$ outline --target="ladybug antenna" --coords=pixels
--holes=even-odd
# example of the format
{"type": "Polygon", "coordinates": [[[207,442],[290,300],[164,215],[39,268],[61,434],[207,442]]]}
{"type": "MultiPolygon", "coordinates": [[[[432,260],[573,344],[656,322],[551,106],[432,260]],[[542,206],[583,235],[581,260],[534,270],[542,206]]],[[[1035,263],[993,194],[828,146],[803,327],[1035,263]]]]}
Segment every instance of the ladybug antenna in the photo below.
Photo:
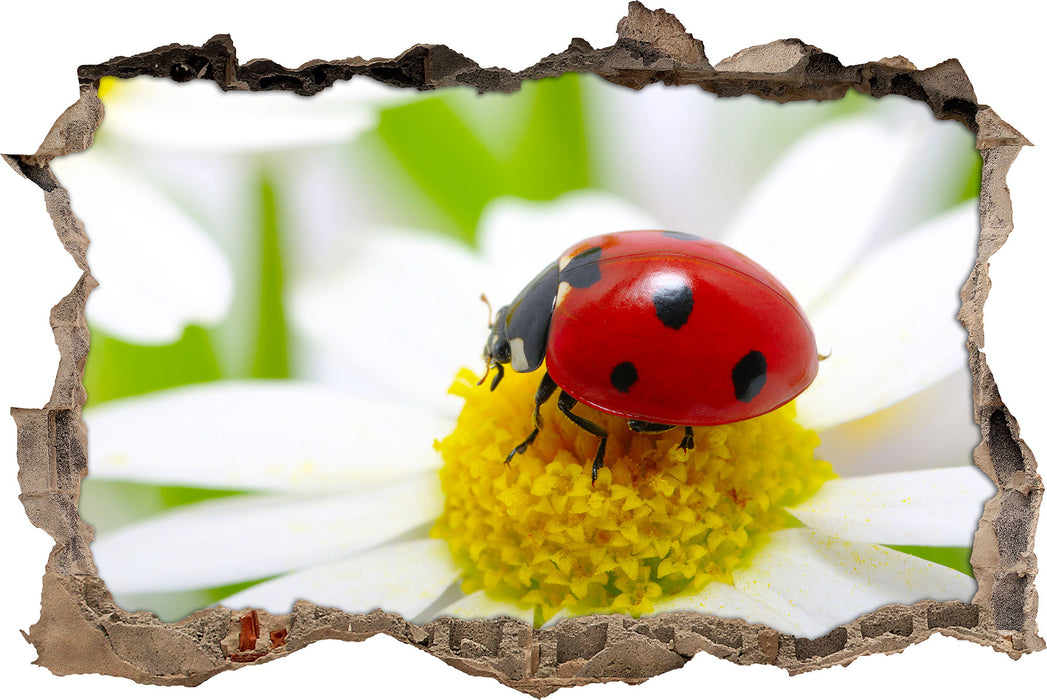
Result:
{"type": "Polygon", "coordinates": [[[490,303],[485,294],[482,293],[480,296],[481,301],[486,304],[488,311],[488,326],[489,328],[493,327],[492,312],[492,307],[490,303]]]}
{"type": "Polygon", "coordinates": [[[825,355],[823,355],[819,353],[817,356],[819,361],[823,361],[829,358],[832,354],[831,348],[829,353],[825,355]]]}

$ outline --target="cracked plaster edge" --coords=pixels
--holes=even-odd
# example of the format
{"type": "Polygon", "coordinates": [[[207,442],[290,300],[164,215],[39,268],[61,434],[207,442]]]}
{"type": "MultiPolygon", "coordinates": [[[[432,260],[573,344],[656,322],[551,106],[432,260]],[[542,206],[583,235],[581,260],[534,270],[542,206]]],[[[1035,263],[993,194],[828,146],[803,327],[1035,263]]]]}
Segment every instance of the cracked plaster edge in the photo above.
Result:
{"type": "Polygon", "coordinates": [[[87,149],[104,113],[96,89],[101,76],[213,80],[224,90],[287,90],[310,96],[338,81],[364,75],[394,86],[427,90],[456,85],[506,92],[518,89],[523,81],[574,72],[594,73],[611,82],[636,89],[651,83],[692,84],[723,97],[750,94],[775,101],[839,99],[851,88],[876,97],[897,93],[927,103],[937,118],[958,120],[973,132],[984,163],[980,206],[981,226],[977,259],[962,292],[959,319],[968,330],[975,417],[984,438],[974,452],[975,464],[996,482],[999,492],[988,502],[976,533],[972,560],[979,589],[972,603],[925,601],[912,606],[887,606],[810,641],[764,627],[695,613],[678,613],[637,620],[620,616],[578,617],[538,631],[511,619],[466,621],[443,617],[420,627],[383,611],[354,615],[300,601],[289,616],[260,615],[264,631],[282,623],[288,631],[286,643],[247,663],[267,662],[323,638],[359,641],[380,632],[424,649],[467,673],[491,676],[530,695],[543,696],[563,686],[614,680],[637,682],[680,665],[700,650],[736,662],[773,664],[794,673],[843,664],[865,654],[898,652],[936,632],[990,646],[1015,658],[1045,647],[1036,630],[1037,595],[1032,583],[1037,571],[1033,540],[1043,488],[1032,453],[1020,438],[1017,422],[1003,403],[983,353],[982,309],[989,290],[988,261],[1013,229],[1006,173],[1022,147],[1032,144],[988,107],[978,104],[962,66],[954,58],[921,71],[902,56],[846,67],[834,56],[794,38],[747,48],[712,67],[701,44],[671,14],[633,2],[618,27],[618,42],[597,50],[581,39],[521,72],[483,67],[443,45],[416,45],[394,59],[311,61],[293,70],[262,58],[239,65],[231,38],[220,34],[199,47],[173,45],[79,69],[81,99],[62,114],[35,154],[3,157],[14,169],[40,187],[59,238],[83,273],[71,292],[51,310],[51,323],[61,356],[53,394],[43,409],[11,409],[17,425],[20,497],[32,522],[56,539],[43,580],[41,617],[25,636],[39,650],[37,663],[57,674],[100,672],[156,685],[197,685],[220,671],[245,664],[230,659],[228,638],[236,633],[243,612],[210,607],[175,623],[162,623],[152,613],[129,613],[118,608],[96,570],[88,547],[94,533],[77,512],[80,482],[87,472],[86,431],[80,413],[86,397],[81,381],[89,340],[84,313],[87,294],[96,284],[86,263],[87,235],[48,164],[54,157],[87,149]],[[603,630],[602,642],[566,661],[556,648],[593,637],[593,630],[603,630]]]}

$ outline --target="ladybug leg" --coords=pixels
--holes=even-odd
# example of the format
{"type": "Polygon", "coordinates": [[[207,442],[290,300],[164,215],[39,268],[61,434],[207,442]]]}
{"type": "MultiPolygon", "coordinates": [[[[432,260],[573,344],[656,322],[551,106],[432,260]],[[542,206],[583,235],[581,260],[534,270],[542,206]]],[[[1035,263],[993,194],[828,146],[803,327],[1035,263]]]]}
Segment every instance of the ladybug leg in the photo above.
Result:
{"type": "Polygon", "coordinates": [[[504,369],[502,365],[498,363],[492,362],[487,365],[484,373],[477,382],[477,386],[483,385],[493,367],[496,371],[496,375],[492,381],[489,389],[493,392],[503,377],[504,373],[504,369]]]}
{"type": "Polygon", "coordinates": [[[652,434],[665,432],[672,429],[677,426],[666,424],[654,423],[632,419],[628,421],[628,427],[635,432],[641,433],[652,434]]]}
{"type": "MultiPolygon", "coordinates": [[[[502,365],[498,363],[494,363],[494,367],[496,371],[496,374],[491,383],[490,388],[491,391],[494,391],[500,382],[504,375],[504,369],[502,365]]],[[[488,372],[490,368],[489,366],[488,372]]],[[[482,383],[482,379],[480,383],[482,383]]],[[[486,378],[486,372],[485,375],[486,378]]]]}
{"type": "MultiPolygon", "coordinates": [[[[636,432],[649,434],[665,432],[678,427],[674,425],[654,423],[636,420],[629,420],[628,425],[630,429],[636,432]]],[[[691,426],[684,426],[684,436],[679,445],[680,449],[685,451],[694,448],[693,430],[691,426]]]]}
{"type": "Polygon", "coordinates": [[[602,468],[608,436],[606,429],[570,411],[576,404],[578,400],[561,390],[558,402],[558,407],[569,420],[587,432],[601,439],[592,467],[592,482],[595,483],[599,469],[602,468]]]}
{"type": "Polygon", "coordinates": [[[679,446],[682,450],[686,451],[694,448],[695,444],[694,441],[693,428],[690,426],[685,426],[685,435],[679,446]]]}
{"type": "MultiPolygon", "coordinates": [[[[535,395],[535,406],[533,417],[534,428],[525,441],[513,449],[505,459],[505,464],[508,465],[517,453],[524,453],[529,445],[536,439],[537,435],[543,424],[540,408],[552,395],[558,387],[547,372],[541,381],[535,395]]],[[[496,365],[499,371],[494,381],[496,385],[503,373],[501,365],[496,365]]]]}

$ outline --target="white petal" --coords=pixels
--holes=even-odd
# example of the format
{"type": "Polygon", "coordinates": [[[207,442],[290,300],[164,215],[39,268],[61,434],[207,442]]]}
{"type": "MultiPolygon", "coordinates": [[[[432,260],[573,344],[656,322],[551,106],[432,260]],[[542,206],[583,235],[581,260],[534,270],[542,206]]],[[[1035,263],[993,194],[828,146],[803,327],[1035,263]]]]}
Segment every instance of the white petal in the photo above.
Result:
{"type": "Polygon", "coordinates": [[[414,403],[420,401],[444,411],[449,404],[445,392],[464,363],[482,371],[481,351],[487,336],[487,310],[479,299],[483,289],[478,258],[461,244],[423,231],[383,230],[367,234],[331,274],[303,282],[291,295],[292,322],[319,351],[324,368],[335,370],[341,365],[341,381],[370,382],[371,391],[414,403]]]}
{"type": "Polygon", "coordinates": [[[809,312],[820,350],[832,355],[820,364],[817,380],[797,401],[799,422],[815,428],[839,424],[879,410],[929,387],[967,364],[966,332],[955,318],[960,304],[959,291],[973,264],[978,224],[976,203],[965,204],[870,254],[834,291],[830,297],[809,312]]]}
{"type": "Polygon", "coordinates": [[[495,600],[490,597],[485,591],[481,590],[462,598],[438,612],[436,616],[451,616],[463,619],[491,619],[501,617],[511,617],[533,625],[534,621],[534,609],[508,602],[495,600]]]}
{"type": "Polygon", "coordinates": [[[942,207],[955,202],[955,197],[972,167],[971,156],[976,153],[974,135],[960,122],[939,120],[922,104],[900,95],[891,95],[877,100],[877,115],[893,128],[898,137],[908,140],[910,145],[905,162],[892,184],[892,190],[889,196],[890,204],[877,212],[877,226],[884,239],[911,230],[919,224],[938,215],[942,207]]]}
{"type": "Polygon", "coordinates": [[[218,152],[271,150],[347,141],[376,124],[379,105],[401,101],[414,96],[410,91],[391,88],[367,79],[356,78],[346,83],[340,82],[310,98],[283,91],[261,92],[237,91],[224,92],[207,80],[182,83],[141,77],[117,83],[111,92],[103,95],[107,111],[101,135],[114,137],[138,145],[176,150],[218,152]]]}
{"type": "Polygon", "coordinates": [[[340,558],[388,540],[435,519],[444,505],[436,473],[413,476],[387,485],[328,495],[230,497],[186,506],[99,538],[90,547],[102,576],[113,592],[124,593],[199,589],[265,577],[340,558]]]}
{"type": "Polygon", "coordinates": [[[303,599],[321,606],[336,607],[350,613],[366,613],[378,608],[412,619],[428,607],[458,576],[460,571],[451,559],[446,542],[434,539],[425,539],[370,550],[337,563],[313,567],[271,580],[240,592],[221,602],[232,608],[259,607],[275,613],[289,612],[296,600],[303,599]]]}
{"type": "Polygon", "coordinates": [[[758,552],[750,565],[734,572],[735,586],[786,617],[799,635],[814,638],[888,604],[912,604],[925,599],[970,601],[976,589],[975,580],[952,569],[873,544],[853,543],[803,529],[789,529],[774,533],[770,542],[758,552]]]}
{"type": "Polygon", "coordinates": [[[911,143],[881,120],[864,117],[826,124],[795,144],[762,181],[722,240],[768,268],[805,307],[824,293],[877,232],[877,212],[891,204],[888,197],[911,143]]]}
{"type": "Polygon", "coordinates": [[[225,317],[232,299],[232,274],[225,256],[211,238],[198,225],[140,177],[121,169],[98,152],[90,152],[57,159],[52,164],[61,182],[69,189],[73,210],[82,221],[91,240],[87,258],[99,286],[88,298],[87,315],[92,323],[123,340],[143,344],[162,344],[178,340],[186,324],[211,325],[225,317]]]}
{"type": "Polygon", "coordinates": [[[572,245],[590,236],[617,231],[665,228],[654,216],[619,197],[603,192],[583,190],[567,193],[550,202],[535,202],[512,197],[502,197],[491,202],[484,210],[477,226],[477,234],[486,267],[486,292],[495,308],[508,304],[528,282],[572,245]]]}
{"type": "Polygon", "coordinates": [[[440,464],[432,445],[434,439],[448,434],[454,425],[425,411],[399,404],[362,401],[320,385],[278,380],[274,381],[226,381],[186,386],[145,396],[108,402],[83,411],[89,432],[89,462],[92,474],[105,478],[217,488],[295,491],[316,491],[379,482],[402,475],[434,469],[440,464]]]}
{"type": "Polygon", "coordinates": [[[971,546],[985,503],[996,491],[990,479],[974,466],[967,466],[846,478],[826,482],[814,496],[789,511],[807,526],[821,533],[849,540],[894,545],[971,546]]]}
{"type": "Polygon", "coordinates": [[[971,462],[973,449],[981,440],[981,430],[974,421],[971,376],[965,366],[927,389],[865,417],[834,426],[819,432],[821,444],[815,455],[831,462],[837,474],[843,477],[907,470],[929,469],[951,464],[966,464],[971,462]]]}
{"type": "MultiPolygon", "coordinates": [[[[587,127],[594,145],[590,148],[591,172],[601,187],[629,195],[635,202],[641,202],[671,228],[713,238],[719,230],[715,223],[721,220],[723,203],[719,193],[720,172],[710,166],[714,139],[719,135],[712,121],[726,103],[700,90],[654,83],[639,90],[604,83],[600,81],[587,86],[593,112],[611,117],[594,119],[587,127]],[[684,225],[690,222],[701,223],[700,229],[692,230],[684,225]]],[[[613,225],[604,232],[625,229],[613,225]]]]}
{"type": "Polygon", "coordinates": [[[725,619],[741,619],[751,624],[763,624],[784,632],[791,633],[791,621],[755,598],[731,586],[715,581],[706,586],[699,594],[674,597],[655,604],[655,609],[652,614],[659,614],[671,612],[695,612],[712,614],[725,619]]]}

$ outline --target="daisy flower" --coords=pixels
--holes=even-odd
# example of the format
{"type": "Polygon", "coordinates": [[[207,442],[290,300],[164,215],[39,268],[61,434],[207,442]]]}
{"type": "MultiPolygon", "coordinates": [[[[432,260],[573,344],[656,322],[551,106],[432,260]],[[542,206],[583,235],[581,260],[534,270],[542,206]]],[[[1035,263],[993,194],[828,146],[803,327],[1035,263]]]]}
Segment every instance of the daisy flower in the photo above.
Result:
{"type": "Polygon", "coordinates": [[[814,384],[790,406],[751,421],[695,431],[695,450],[674,450],[679,437],[634,435],[602,416],[612,434],[606,465],[593,485],[587,477],[595,440],[546,411],[549,426],[530,450],[505,468],[504,456],[529,430],[536,375],[508,374],[497,392],[489,392],[461,365],[478,356],[486,333],[479,291],[503,303],[570,243],[594,233],[637,228],[680,228],[607,193],[577,192],[543,204],[504,199],[489,205],[479,225],[477,250],[415,231],[385,230],[357,239],[345,261],[298,287],[290,299],[291,319],[308,342],[307,375],[326,381],[215,382],[111,402],[86,410],[93,477],[259,492],[185,506],[98,538],[92,548],[100,573],[125,607],[147,593],[201,589],[265,579],[222,600],[225,605],[284,611],[299,598],[360,613],[379,607],[421,621],[443,613],[471,618],[509,614],[536,624],[599,610],[645,614],[687,609],[765,623],[787,633],[813,637],[883,605],[927,599],[971,599],[975,580],[961,572],[897,550],[908,546],[969,547],[991,482],[970,464],[970,450],[953,439],[927,440],[921,401],[947,395],[938,413],[964,412],[965,336],[954,318],[976,238],[977,210],[971,202],[884,241],[869,211],[841,220],[821,196],[863,183],[869,202],[891,193],[885,182],[901,165],[896,142],[866,123],[855,121],[804,140],[776,168],[722,240],[760,261],[793,290],[812,321],[820,346],[831,353],[814,384]],[[838,156],[856,143],[885,158],[873,168],[838,156]],[[828,178],[819,197],[811,197],[803,172],[828,178]],[[879,459],[887,442],[899,450],[893,459],[879,459]],[[904,448],[912,435],[924,436],[918,450],[904,448]],[[791,218],[806,196],[812,207],[791,218]]]}

